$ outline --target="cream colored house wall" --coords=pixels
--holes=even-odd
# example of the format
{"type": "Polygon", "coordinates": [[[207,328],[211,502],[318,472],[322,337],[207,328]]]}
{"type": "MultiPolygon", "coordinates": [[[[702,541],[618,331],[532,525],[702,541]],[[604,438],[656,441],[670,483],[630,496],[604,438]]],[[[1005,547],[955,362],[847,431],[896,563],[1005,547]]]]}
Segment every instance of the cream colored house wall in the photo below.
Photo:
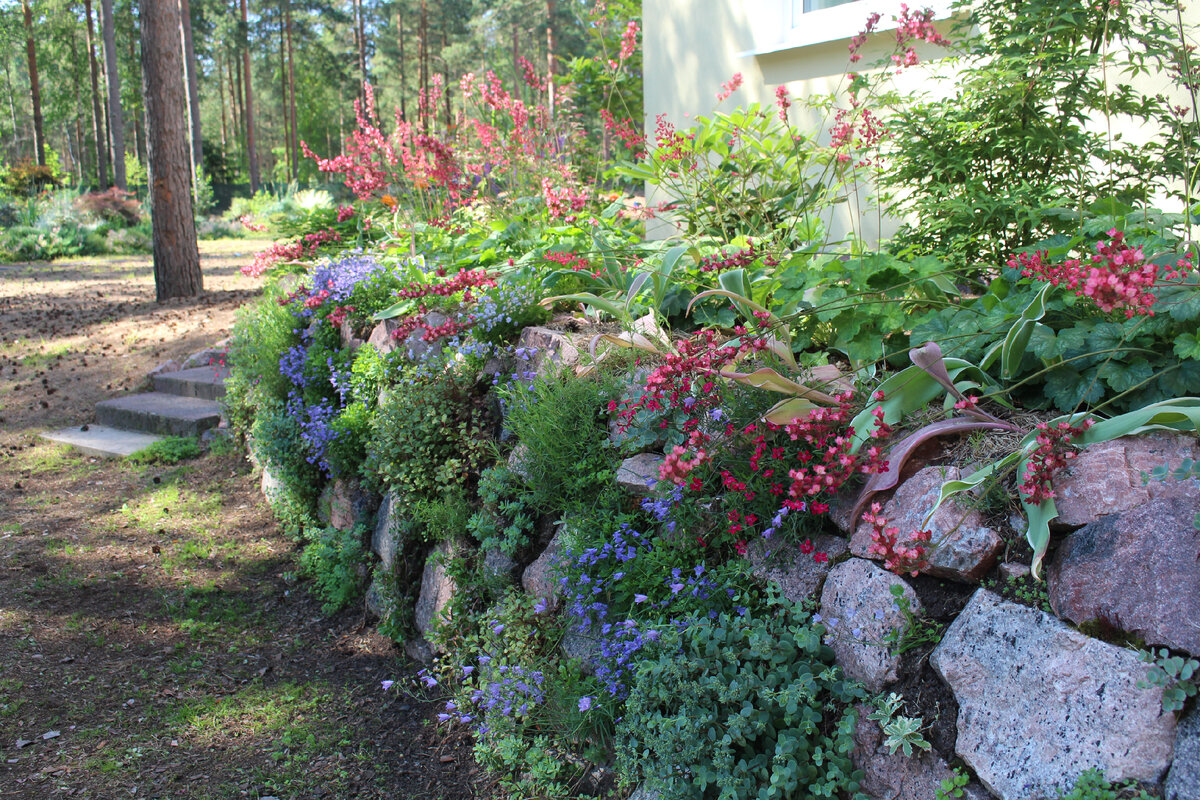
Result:
{"type": "MultiPolygon", "coordinates": [[[[774,104],[776,86],[784,84],[794,98],[833,94],[844,86],[850,38],[861,29],[871,11],[883,12],[882,30],[869,39],[860,65],[870,64],[891,52],[892,37],[886,23],[899,12],[900,0],[862,0],[797,18],[805,25],[792,28],[791,0],[643,0],[645,100],[647,136],[653,136],[656,115],[660,113],[679,128],[686,128],[694,116],[711,114],[718,107],[716,94],[735,72],[743,74],[743,86],[718,108],[728,109],[757,102],[767,106],[774,104]]],[[[890,236],[900,220],[879,217],[874,211],[858,214],[853,204],[837,206],[827,224],[834,238],[853,230],[871,242],[890,236]]],[[[898,76],[897,89],[929,93],[938,88],[931,75],[953,75],[952,67],[935,61],[945,52],[939,48],[917,48],[923,64],[898,76]]],[[[793,123],[807,130],[819,130],[828,135],[829,122],[819,114],[796,103],[790,112],[793,123]]],[[[949,32],[949,0],[912,0],[912,8],[931,6],[937,11],[939,30],[949,32]]],[[[1166,82],[1156,75],[1135,79],[1134,86],[1143,91],[1165,91],[1166,82]]],[[[1200,0],[1194,0],[1185,7],[1185,23],[1194,29],[1200,25],[1200,0]]],[[[1139,140],[1160,134],[1156,131],[1119,129],[1111,132],[1139,140]]],[[[650,235],[659,237],[671,234],[670,225],[653,225],[650,235]]],[[[953,83],[943,82],[940,91],[948,91],[953,83]]]]}

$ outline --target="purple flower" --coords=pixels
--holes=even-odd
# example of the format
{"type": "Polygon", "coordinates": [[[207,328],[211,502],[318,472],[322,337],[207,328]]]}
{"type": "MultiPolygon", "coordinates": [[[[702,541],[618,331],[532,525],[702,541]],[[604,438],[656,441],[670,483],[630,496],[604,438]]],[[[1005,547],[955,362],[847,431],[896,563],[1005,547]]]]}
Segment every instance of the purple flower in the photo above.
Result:
{"type": "Polygon", "coordinates": [[[394,683],[394,680],[382,680],[381,683],[383,691],[387,691],[391,688],[394,683]]]}
{"type": "Polygon", "coordinates": [[[635,594],[634,601],[637,605],[645,602],[649,599],[645,594],[635,594]]]}
{"type": "Polygon", "coordinates": [[[588,711],[591,709],[593,698],[588,696],[584,696],[579,699],[578,704],[578,710],[582,712],[588,711]]]}

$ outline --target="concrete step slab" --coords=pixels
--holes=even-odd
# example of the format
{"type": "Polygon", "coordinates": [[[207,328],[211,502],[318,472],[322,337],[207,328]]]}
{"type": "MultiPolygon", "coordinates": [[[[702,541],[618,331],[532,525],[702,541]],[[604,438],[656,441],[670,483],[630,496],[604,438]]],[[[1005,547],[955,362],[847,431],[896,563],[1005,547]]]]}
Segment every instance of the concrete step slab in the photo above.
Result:
{"type": "Polygon", "coordinates": [[[180,436],[198,436],[204,431],[218,426],[221,418],[220,406],[214,401],[159,392],[150,392],[105,400],[97,404],[96,411],[97,420],[100,424],[122,429],[156,434],[180,436]]]}
{"type": "Polygon", "coordinates": [[[41,437],[54,442],[71,446],[86,454],[108,458],[125,457],[161,440],[161,436],[131,431],[120,430],[97,424],[91,424],[42,433],[41,437]]]}
{"type": "Polygon", "coordinates": [[[224,383],[230,372],[227,367],[215,365],[198,367],[176,371],[157,373],[152,376],[154,390],[158,392],[208,400],[217,400],[225,395],[224,383]]]}

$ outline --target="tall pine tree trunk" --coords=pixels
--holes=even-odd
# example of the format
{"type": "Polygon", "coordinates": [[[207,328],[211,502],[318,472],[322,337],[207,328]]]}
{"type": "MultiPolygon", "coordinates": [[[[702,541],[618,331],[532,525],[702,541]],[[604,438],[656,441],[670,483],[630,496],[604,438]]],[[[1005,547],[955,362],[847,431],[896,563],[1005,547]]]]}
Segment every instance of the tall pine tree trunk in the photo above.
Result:
{"type": "Polygon", "coordinates": [[[86,41],[91,80],[93,128],[97,166],[98,189],[102,191],[108,188],[108,156],[98,80],[98,65],[95,57],[94,42],[94,33],[91,0],[85,0],[86,28],[87,35],[86,41]]]}
{"type": "Polygon", "coordinates": [[[182,43],[187,82],[187,91],[190,125],[192,157],[198,175],[202,169],[202,138],[197,66],[193,38],[189,0],[179,0],[182,31],[182,43]]]}
{"type": "Polygon", "coordinates": [[[141,29],[144,96],[149,134],[148,151],[153,234],[153,256],[157,300],[161,302],[171,298],[197,296],[202,290],[202,285],[190,183],[191,148],[188,133],[188,116],[180,31],[180,9],[177,2],[143,2],[141,10],[141,29]]]}
{"type": "Polygon", "coordinates": [[[286,34],[284,9],[281,1],[279,8],[279,71],[281,98],[280,112],[283,121],[284,159],[284,174],[289,180],[291,177],[292,164],[290,121],[288,110],[287,69],[286,56],[286,34]]]}
{"type": "Polygon", "coordinates": [[[365,86],[368,81],[366,62],[365,31],[361,0],[353,0],[355,35],[357,50],[358,64],[360,75],[360,97],[365,101],[365,86]]]}
{"type": "Polygon", "coordinates": [[[250,53],[248,38],[248,15],[247,0],[240,0],[242,28],[242,68],[244,83],[244,115],[246,126],[246,145],[249,174],[252,193],[256,193],[261,183],[256,145],[250,53]]]}
{"type": "Polygon", "coordinates": [[[556,57],[555,34],[555,28],[556,0],[546,0],[547,26],[546,30],[547,50],[547,76],[546,81],[548,110],[552,119],[554,115],[556,95],[555,90],[556,57]]]}
{"type": "Polygon", "coordinates": [[[34,128],[34,138],[36,161],[39,166],[46,166],[44,131],[36,53],[33,28],[32,11],[28,0],[22,0],[22,6],[26,36],[26,53],[27,57],[34,128]]]}
{"type": "Polygon", "coordinates": [[[120,80],[115,49],[115,22],[113,14],[113,0],[101,0],[101,21],[108,95],[108,115],[111,151],[113,166],[113,183],[122,190],[127,189],[126,178],[124,124],[121,102],[120,80]]]}
{"type": "Polygon", "coordinates": [[[226,98],[224,86],[224,62],[220,55],[219,50],[216,58],[217,74],[217,85],[221,116],[221,140],[222,154],[224,155],[228,146],[228,118],[226,106],[226,98]]]}
{"type": "Polygon", "coordinates": [[[287,40],[288,80],[288,110],[291,126],[291,140],[290,145],[292,157],[292,181],[298,180],[298,167],[300,155],[298,145],[299,141],[297,123],[295,84],[294,57],[292,35],[292,23],[291,4],[290,0],[285,0],[287,40]]]}
{"type": "Polygon", "coordinates": [[[406,104],[407,88],[405,54],[405,35],[402,12],[398,10],[396,20],[399,49],[400,95],[400,110],[401,120],[407,121],[407,111],[406,104]]]}
{"type": "MultiPolygon", "coordinates": [[[[134,119],[138,119],[142,123],[133,125],[135,147],[134,154],[139,164],[144,165],[148,163],[145,137],[144,133],[145,127],[145,120],[144,107],[135,104],[131,111],[134,119]]],[[[140,63],[140,56],[135,47],[135,41],[136,29],[131,28],[131,34],[128,39],[128,54],[130,63],[140,63]]]]}

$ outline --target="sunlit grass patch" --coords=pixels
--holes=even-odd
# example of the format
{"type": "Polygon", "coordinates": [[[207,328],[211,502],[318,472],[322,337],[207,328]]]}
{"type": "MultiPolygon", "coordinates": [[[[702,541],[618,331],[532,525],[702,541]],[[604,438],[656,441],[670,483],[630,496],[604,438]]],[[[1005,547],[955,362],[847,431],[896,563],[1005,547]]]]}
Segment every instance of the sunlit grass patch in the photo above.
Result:
{"type": "Polygon", "coordinates": [[[181,535],[205,535],[216,525],[219,518],[219,499],[216,495],[202,494],[180,487],[177,483],[171,482],[151,491],[139,498],[126,502],[118,512],[122,519],[130,524],[150,532],[163,532],[181,535]]]}

